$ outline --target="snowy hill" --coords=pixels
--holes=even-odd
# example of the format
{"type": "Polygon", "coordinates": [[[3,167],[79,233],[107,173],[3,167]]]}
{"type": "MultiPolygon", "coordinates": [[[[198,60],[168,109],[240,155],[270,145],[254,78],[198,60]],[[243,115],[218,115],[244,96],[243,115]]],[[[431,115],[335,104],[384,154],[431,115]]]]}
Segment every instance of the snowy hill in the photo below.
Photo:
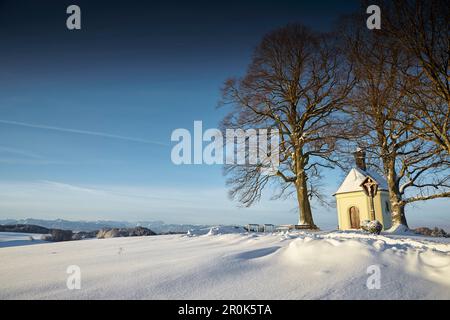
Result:
{"type": "Polygon", "coordinates": [[[0,248],[5,247],[23,246],[28,245],[33,245],[45,243],[49,243],[48,242],[40,239],[44,236],[44,234],[30,233],[25,233],[5,232],[0,232],[0,248]]]}
{"type": "Polygon", "coordinates": [[[35,225],[45,227],[51,229],[57,229],[77,231],[92,231],[101,229],[116,228],[132,228],[138,226],[146,227],[157,233],[170,233],[168,232],[184,233],[193,228],[206,227],[205,225],[177,224],[168,224],[162,221],[141,221],[137,222],[115,221],[72,221],[61,219],[51,220],[35,219],[30,218],[26,219],[8,219],[0,220],[0,225],[10,225],[14,224],[35,225]]]}
{"type": "Polygon", "coordinates": [[[16,247],[0,248],[0,299],[204,299],[450,299],[450,239],[396,236],[375,236],[366,234],[345,232],[255,234],[223,232],[219,228],[207,233],[184,235],[89,240],[16,247]],[[67,277],[66,270],[71,264],[81,267],[81,290],[68,290],[66,286],[67,277]],[[380,289],[369,290],[366,284],[374,265],[380,272],[380,289]]]}

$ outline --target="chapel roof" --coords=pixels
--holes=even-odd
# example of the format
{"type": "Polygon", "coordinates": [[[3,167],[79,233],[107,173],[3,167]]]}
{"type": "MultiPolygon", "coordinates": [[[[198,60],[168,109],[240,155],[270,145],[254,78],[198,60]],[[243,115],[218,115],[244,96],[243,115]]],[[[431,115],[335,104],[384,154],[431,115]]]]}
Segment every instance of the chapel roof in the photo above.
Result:
{"type": "Polygon", "coordinates": [[[335,194],[340,194],[344,193],[360,191],[364,191],[361,185],[367,177],[372,178],[379,186],[379,190],[388,191],[388,186],[386,180],[381,176],[378,173],[366,170],[367,171],[357,168],[352,168],[338,189],[335,194]]]}

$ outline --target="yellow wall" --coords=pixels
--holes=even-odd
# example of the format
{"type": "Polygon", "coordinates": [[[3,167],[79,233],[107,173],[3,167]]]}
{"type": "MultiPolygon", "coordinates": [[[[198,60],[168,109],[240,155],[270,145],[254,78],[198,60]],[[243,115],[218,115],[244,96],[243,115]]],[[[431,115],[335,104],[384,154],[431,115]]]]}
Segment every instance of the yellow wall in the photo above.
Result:
{"type": "MultiPolygon", "coordinates": [[[[347,230],[351,228],[349,209],[354,206],[359,209],[360,219],[362,221],[367,220],[371,220],[370,213],[370,198],[362,191],[355,192],[352,192],[340,194],[336,194],[339,230],[347,230]]],[[[391,228],[391,215],[386,209],[386,201],[389,205],[389,199],[387,191],[379,191],[374,199],[374,204],[376,220],[382,223],[385,229],[391,228]]]]}

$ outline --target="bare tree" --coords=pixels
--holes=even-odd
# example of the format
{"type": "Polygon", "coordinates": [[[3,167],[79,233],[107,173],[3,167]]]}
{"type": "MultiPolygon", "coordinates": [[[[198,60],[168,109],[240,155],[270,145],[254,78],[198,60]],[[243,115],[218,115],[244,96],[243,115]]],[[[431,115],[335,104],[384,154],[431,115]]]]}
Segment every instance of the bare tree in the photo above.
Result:
{"type": "Polygon", "coordinates": [[[231,105],[232,110],[222,123],[223,128],[277,128],[281,139],[279,148],[280,166],[275,175],[265,175],[260,172],[261,165],[230,165],[225,167],[225,172],[229,175],[230,195],[248,207],[260,199],[263,189],[271,184],[276,189],[275,198],[293,194],[297,197],[299,210],[299,224],[316,229],[311,210],[310,199],[314,196],[323,199],[318,189],[321,169],[325,167],[330,168],[337,164],[333,155],[343,122],[338,112],[351,88],[352,82],[349,70],[346,71],[333,37],[317,34],[300,25],[289,25],[267,35],[256,49],[251,63],[246,74],[243,78],[227,80],[223,89],[223,104],[231,105]]]}
{"type": "Polygon", "coordinates": [[[450,137],[449,133],[450,117],[450,85],[449,81],[450,75],[449,71],[450,57],[450,6],[447,0],[391,0],[382,2],[384,22],[382,33],[387,37],[393,40],[408,55],[414,59],[414,64],[403,70],[418,83],[410,89],[411,104],[416,121],[412,132],[420,138],[434,143],[440,148],[450,154],[450,137]]]}
{"type": "Polygon", "coordinates": [[[420,120],[411,107],[411,93],[417,85],[417,78],[404,72],[414,65],[415,59],[411,58],[397,43],[396,39],[384,36],[379,32],[360,29],[355,29],[351,21],[345,30],[349,60],[352,64],[357,83],[349,99],[349,107],[348,111],[352,116],[356,128],[355,133],[359,133],[358,142],[371,156],[370,165],[379,171],[383,172],[387,180],[392,211],[393,226],[403,225],[407,227],[407,222],[405,214],[405,206],[410,203],[418,201],[450,196],[449,187],[450,178],[448,157],[442,154],[441,149],[413,132],[418,129],[420,120]]]}

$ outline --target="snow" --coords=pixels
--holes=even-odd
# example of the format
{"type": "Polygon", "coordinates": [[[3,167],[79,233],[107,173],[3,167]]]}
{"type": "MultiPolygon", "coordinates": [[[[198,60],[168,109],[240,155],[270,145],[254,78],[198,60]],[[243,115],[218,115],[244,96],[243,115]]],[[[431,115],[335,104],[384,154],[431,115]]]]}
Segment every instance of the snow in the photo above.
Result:
{"type": "Polygon", "coordinates": [[[386,231],[386,232],[393,235],[414,235],[415,233],[406,226],[401,224],[395,224],[390,228],[386,231]]]}
{"type": "Polygon", "coordinates": [[[224,226],[218,225],[220,226],[207,227],[203,227],[194,229],[190,229],[187,234],[189,236],[195,236],[204,235],[208,236],[225,234],[242,233],[246,232],[246,231],[243,227],[237,226],[224,226]]]}
{"type": "Polygon", "coordinates": [[[27,245],[35,244],[46,243],[46,241],[41,240],[43,234],[26,233],[0,232],[0,248],[5,247],[9,247],[27,245]]]}
{"type": "Polygon", "coordinates": [[[368,171],[364,171],[358,168],[352,168],[338,189],[335,194],[359,191],[363,191],[361,185],[367,177],[370,177],[378,183],[380,190],[388,190],[388,188],[386,180],[378,174],[374,172],[368,171]]]}
{"type": "Polygon", "coordinates": [[[380,236],[359,232],[282,232],[270,234],[245,233],[242,229],[216,227],[208,230],[194,230],[188,235],[173,235],[127,238],[98,239],[0,248],[0,299],[450,299],[450,239],[391,235],[384,233],[380,236]],[[66,284],[68,275],[66,271],[69,265],[78,265],[81,270],[81,290],[68,290],[66,284]],[[366,285],[373,266],[380,269],[380,289],[369,290],[366,285]]]}

